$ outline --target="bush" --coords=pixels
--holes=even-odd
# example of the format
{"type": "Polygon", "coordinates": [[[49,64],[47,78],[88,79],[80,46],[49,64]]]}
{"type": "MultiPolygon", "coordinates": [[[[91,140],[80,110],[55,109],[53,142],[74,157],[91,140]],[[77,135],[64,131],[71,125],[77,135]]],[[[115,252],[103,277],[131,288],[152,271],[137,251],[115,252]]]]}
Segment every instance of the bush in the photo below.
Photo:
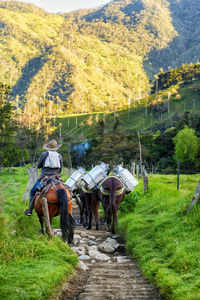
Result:
{"type": "Polygon", "coordinates": [[[138,201],[142,196],[143,195],[138,192],[133,192],[125,196],[125,198],[123,202],[121,202],[119,211],[119,215],[120,213],[123,214],[127,214],[134,211],[134,209],[138,201]]]}

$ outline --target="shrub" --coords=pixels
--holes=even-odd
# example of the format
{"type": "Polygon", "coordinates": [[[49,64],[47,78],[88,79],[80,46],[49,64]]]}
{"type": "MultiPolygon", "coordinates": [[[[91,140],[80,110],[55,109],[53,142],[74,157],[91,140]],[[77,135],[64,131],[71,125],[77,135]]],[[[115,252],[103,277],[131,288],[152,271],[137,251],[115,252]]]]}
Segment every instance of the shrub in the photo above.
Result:
{"type": "Polygon", "coordinates": [[[133,192],[125,196],[125,198],[123,202],[121,202],[120,207],[119,213],[124,214],[126,214],[134,211],[134,209],[138,201],[142,196],[143,195],[138,192],[133,192]]]}

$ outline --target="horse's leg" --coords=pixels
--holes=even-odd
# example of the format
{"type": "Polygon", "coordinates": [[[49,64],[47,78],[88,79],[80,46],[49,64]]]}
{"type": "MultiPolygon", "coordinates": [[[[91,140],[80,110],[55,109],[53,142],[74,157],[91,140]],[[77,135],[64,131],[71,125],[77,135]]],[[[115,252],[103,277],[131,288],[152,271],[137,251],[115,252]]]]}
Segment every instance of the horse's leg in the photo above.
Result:
{"type": "Polygon", "coordinates": [[[106,200],[101,193],[100,197],[101,201],[104,211],[104,223],[107,223],[107,211],[106,200]]]}
{"type": "Polygon", "coordinates": [[[46,229],[46,231],[50,237],[54,237],[53,231],[52,231],[50,223],[50,218],[49,211],[48,207],[47,200],[44,196],[42,199],[42,206],[44,217],[46,229]]]}
{"type": "Polygon", "coordinates": [[[98,204],[96,207],[95,214],[95,218],[96,230],[100,229],[99,228],[98,219],[98,204]]]}
{"type": "Polygon", "coordinates": [[[86,206],[88,210],[88,214],[89,220],[87,230],[93,229],[92,228],[92,207],[91,198],[91,194],[87,194],[89,195],[86,195],[86,206]]]}
{"type": "Polygon", "coordinates": [[[79,196],[81,200],[79,205],[80,211],[80,224],[84,227],[86,227],[88,225],[87,218],[86,200],[86,196],[87,197],[85,193],[86,192],[81,191],[80,195],[79,196]]]}
{"type": "Polygon", "coordinates": [[[89,215],[87,207],[85,207],[84,210],[84,227],[88,226],[89,222],[89,215]]]}
{"type": "Polygon", "coordinates": [[[84,213],[84,206],[83,202],[82,202],[79,207],[80,209],[80,224],[84,226],[84,215],[83,217],[84,213]]]}
{"type": "Polygon", "coordinates": [[[38,215],[39,221],[41,225],[41,230],[42,234],[45,234],[44,229],[44,221],[42,216],[40,215],[38,215]]]}
{"type": "Polygon", "coordinates": [[[98,230],[98,202],[95,194],[93,192],[91,195],[91,202],[90,204],[92,205],[90,205],[92,213],[92,215],[94,218],[94,223],[95,223],[94,225],[96,226],[96,230],[98,230]]]}
{"type": "Polygon", "coordinates": [[[76,197],[75,199],[77,200],[75,200],[77,205],[78,205],[80,212],[80,224],[83,225],[83,210],[84,210],[83,206],[83,202],[76,197]]]}
{"type": "Polygon", "coordinates": [[[95,220],[96,230],[100,229],[99,228],[98,223],[98,215],[99,203],[96,199],[95,203],[94,212],[94,216],[95,220]]]}
{"type": "Polygon", "coordinates": [[[109,205],[108,206],[106,210],[107,220],[107,226],[109,231],[110,231],[111,219],[111,213],[109,205]]]}
{"type": "Polygon", "coordinates": [[[89,220],[87,230],[93,229],[92,228],[92,213],[91,209],[88,209],[89,220]]]}

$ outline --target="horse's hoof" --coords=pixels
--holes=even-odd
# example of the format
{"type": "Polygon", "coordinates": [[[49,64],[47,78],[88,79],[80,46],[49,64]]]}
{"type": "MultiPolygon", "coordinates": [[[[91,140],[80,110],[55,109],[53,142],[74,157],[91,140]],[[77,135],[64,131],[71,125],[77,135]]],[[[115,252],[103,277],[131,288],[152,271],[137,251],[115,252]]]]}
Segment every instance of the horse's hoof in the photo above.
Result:
{"type": "Polygon", "coordinates": [[[41,230],[39,230],[38,233],[40,235],[45,235],[45,232],[41,230]]]}

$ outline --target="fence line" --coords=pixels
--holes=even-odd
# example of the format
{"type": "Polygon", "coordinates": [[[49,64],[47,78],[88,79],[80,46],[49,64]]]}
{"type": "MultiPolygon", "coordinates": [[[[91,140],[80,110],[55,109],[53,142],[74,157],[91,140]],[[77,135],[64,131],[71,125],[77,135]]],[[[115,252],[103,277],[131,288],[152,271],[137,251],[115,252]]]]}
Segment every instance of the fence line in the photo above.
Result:
{"type": "MultiPolygon", "coordinates": [[[[169,181],[171,182],[167,181],[169,182],[165,181],[167,182],[161,181],[160,181],[149,179],[149,182],[163,183],[166,184],[177,184],[177,180],[176,182],[173,182],[169,181]]],[[[196,183],[200,182],[198,181],[186,181],[184,182],[180,181],[181,184],[196,183]]]]}

